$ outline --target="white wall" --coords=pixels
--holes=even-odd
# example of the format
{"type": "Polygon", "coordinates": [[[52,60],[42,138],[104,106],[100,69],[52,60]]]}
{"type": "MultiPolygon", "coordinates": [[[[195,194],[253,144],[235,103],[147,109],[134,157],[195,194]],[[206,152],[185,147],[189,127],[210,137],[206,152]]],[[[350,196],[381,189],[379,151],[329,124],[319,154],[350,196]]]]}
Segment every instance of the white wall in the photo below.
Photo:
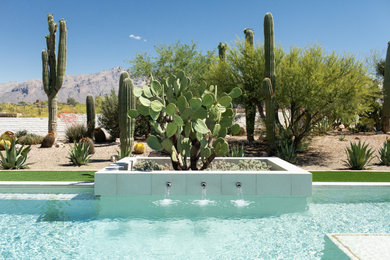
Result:
{"type": "MultiPolygon", "coordinates": [[[[0,133],[8,131],[16,132],[20,130],[27,130],[28,132],[44,136],[48,133],[48,118],[16,118],[0,117],[0,133]]],[[[65,137],[65,131],[66,127],[71,125],[73,123],[81,123],[86,124],[86,114],[65,114],[64,118],[58,118],[57,123],[58,124],[57,135],[60,139],[65,137]]],[[[97,124],[97,118],[96,121],[97,124]]]]}

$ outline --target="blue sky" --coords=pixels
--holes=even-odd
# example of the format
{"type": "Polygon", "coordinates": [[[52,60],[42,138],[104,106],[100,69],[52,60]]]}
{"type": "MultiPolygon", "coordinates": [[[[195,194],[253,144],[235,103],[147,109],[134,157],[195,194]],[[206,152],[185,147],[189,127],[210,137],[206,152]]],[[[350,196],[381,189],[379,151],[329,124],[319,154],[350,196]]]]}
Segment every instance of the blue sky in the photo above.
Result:
{"type": "Polygon", "coordinates": [[[0,82],[15,81],[23,81],[35,78],[41,78],[41,50],[46,47],[44,37],[48,32],[46,14],[53,13],[56,22],[63,17],[67,21],[68,31],[68,47],[67,74],[83,74],[96,72],[118,66],[129,67],[127,60],[134,57],[137,52],[146,52],[153,53],[153,46],[157,43],[171,44],[179,40],[185,43],[195,40],[202,51],[215,49],[220,41],[231,43],[238,36],[243,38],[243,29],[249,27],[254,29],[256,40],[263,41],[263,17],[266,12],[271,12],[274,17],[276,42],[287,49],[291,46],[303,47],[315,43],[320,44],[328,50],[334,50],[340,53],[347,52],[362,57],[368,56],[373,48],[384,54],[390,37],[390,0],[333,0],[319,1],[315,0],[295,1],[287,0],[259,1],[200,0],[188,1],[150,1],[68,0],[64,1],[50,0],[0,0],[0,82]],[[141,36],[140,41],[128,36],[141,36]]]}

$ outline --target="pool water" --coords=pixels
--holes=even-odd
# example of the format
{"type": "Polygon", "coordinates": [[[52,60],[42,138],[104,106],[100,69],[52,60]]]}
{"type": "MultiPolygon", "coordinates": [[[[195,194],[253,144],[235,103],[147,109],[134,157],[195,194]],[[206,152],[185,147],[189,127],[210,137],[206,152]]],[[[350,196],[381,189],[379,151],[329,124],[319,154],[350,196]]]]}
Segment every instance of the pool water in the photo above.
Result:
{"type": "Polygon", "coordinates": [[[244,197],[207,197],[207,202],[195,197],[179,197],[164,201],[164,196],[111,197],[93,198],[92,194],[83,194],[75,196],[63,195],[0,195],[0,259],[7,259],[321,259],[324,253],[324,234],[329,233],[390,233],[390,190],[383,188],[347,188],[314,188],[312,198],[272,198],[246,197],[244,192],[244,197]]]}

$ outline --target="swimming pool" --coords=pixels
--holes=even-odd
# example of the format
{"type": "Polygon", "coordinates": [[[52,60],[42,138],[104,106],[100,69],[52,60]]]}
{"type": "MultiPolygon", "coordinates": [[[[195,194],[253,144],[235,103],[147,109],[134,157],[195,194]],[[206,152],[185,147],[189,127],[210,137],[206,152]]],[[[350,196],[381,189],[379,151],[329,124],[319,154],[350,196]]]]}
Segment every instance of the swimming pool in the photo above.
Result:
{"type": "Polygon", "coordinates": [[[78,194],[53,194],[49,195],[31,194],[0,194],[0,258],[36,259],[205,259],[320,259],[324,252],[324,237],[326,233],[390,233],[390,188],[335,188],[313,187],[313,196],[309,198],[278,198],[250,197],[244,195],[243,199],[237,196],[227,197],[208,197],[208,203],[199,201],[201,197],[173,197],[170,204],[160,196],[104,197],[93,199],[92,190],[86,190],[78,194]]]}

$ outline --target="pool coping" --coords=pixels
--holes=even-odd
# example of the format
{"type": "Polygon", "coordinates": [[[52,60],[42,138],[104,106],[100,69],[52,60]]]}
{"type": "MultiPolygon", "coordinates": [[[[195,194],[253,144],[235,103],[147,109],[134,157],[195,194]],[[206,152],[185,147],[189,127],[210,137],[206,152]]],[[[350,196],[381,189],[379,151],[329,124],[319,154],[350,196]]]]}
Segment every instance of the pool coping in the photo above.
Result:
{"type": "MultiPolygon", "coordinates": [[[[47,186],[60,187],[93,187],[95,182],[71,181],[14,181],[0,181],[0,187],[11,187],[15,186],[16,187],[27,186],[32,187],[30,186],[43,187],[47,186]]],[[[313,182],[311,186],[320,187],[371,187],[369,186],[376,187],[390,187],[390,182],[313,182]]]]}

